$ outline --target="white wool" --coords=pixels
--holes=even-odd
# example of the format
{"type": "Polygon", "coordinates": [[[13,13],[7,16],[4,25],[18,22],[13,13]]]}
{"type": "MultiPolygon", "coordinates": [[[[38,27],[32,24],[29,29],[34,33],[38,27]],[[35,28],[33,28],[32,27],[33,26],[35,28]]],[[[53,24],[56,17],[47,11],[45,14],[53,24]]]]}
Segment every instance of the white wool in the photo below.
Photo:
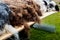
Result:
{"type": "Polygon", "coordinates": [[[53,1],[49,2],[55,6],[57,4],[53,1]]]}
{"type": "Polygon", "coordinates": [[[18,35],[18,31],[11,25],[5,24],[5,29],[12,33],[13,35],[14,33],[15,40],[20,40],[19,36],[18,35]]]}
{"type": "Polygon", "coordinates": [[[40,8],[41,11],[46,12],[47,9],[45,5],[44,4],[43,0],[34,0],[39,6],[40,4],[41,10],[40,8]]]}
{"type": "Polygon", "coordinates": [[[5,24],[5,29],[14,34],[14,33],[18,33],[16,29],[11,25],[5,24]]]}
{"type": "Polygon", "coordinates": [[[49,6],[50,1],[51,0],[43,0],[46,1],[49,6]]]}

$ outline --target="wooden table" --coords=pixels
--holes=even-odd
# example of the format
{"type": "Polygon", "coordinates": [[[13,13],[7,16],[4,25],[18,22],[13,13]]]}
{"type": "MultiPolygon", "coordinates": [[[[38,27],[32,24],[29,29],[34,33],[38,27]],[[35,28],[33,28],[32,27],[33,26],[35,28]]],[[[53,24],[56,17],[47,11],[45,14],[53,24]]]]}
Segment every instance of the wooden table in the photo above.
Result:
{"type": "MultiPolygon", "coordinates": [[[[10,32],[8,32],[6,33],[1,36],[0,35],[0,40],[4,40],[12,36],[13,34],[10,32]]],[[[19,32],[23,30],[24,29],[24,25],[22,25],[22,26],[15,29],[19,32]]],[[[35,22],[29,22],[27,23],[29,26],[33,24],[35,22]]]]}

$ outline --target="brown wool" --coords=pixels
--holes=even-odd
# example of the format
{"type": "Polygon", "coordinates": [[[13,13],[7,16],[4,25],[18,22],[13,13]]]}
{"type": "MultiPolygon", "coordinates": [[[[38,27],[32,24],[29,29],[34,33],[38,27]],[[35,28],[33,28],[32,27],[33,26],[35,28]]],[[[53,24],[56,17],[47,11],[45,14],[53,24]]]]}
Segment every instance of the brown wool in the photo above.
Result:
{"type": "Polygon", "coordinates": [[[40,11],[40,6],[33,1],[29,0],[25,0],[23,3],[21,0],[20,1],[10,0],[4,0],[5,2],[6,3],[7,3],[12,12],[13,13],[9,14],[9,18],[10,22],[11,25],[16,26],[24,25],[25,29],[24,28],[24,33],[28,36],[29,36],[28,33],[29,35],[29,31],[30,27],[25,23],[27,22],[31,22],[31,21],[35,22],[40,23],[39,15],[40,16],[42,16],[41,9],[40,11]],[[11,2],[12,1],[14,2],[11,2]]]}

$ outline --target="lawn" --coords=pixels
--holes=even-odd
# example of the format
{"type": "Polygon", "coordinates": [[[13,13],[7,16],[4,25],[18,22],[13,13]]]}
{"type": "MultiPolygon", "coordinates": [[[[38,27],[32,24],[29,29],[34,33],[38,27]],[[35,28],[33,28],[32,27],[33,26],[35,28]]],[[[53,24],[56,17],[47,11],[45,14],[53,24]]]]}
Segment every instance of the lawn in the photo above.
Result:
{"type": "Polygon", "coordinates": [[[56,27],[56,32],[54,33],[47,32],[39,29],[35,29],[33,28],[29,31],[31,32],[30,36],[31,34],[30,38],[31,36],[30,40],[60,40],[60,13],[59,12],[55,14],[53,14],[43,19],[42,20],[42,24],[46,24],[53,25],[56,27]]]}

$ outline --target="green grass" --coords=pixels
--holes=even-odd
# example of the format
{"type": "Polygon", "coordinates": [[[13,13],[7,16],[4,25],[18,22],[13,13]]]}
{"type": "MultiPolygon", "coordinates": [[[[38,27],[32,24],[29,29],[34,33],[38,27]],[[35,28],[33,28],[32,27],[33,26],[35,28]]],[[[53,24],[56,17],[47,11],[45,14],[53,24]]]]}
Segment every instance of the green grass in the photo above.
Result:
{"type": "Polygon", "coordinates": [[[60,40],[60,13],[56,13],[56,14],[51,15],[42,20],[42,23],[45,24],[54,25],[56,28],[56,33],[52,33],[48,32],[38,29],[36,29],[32,28],[30,32],[31,32],[30,40],[60,40]]]}

